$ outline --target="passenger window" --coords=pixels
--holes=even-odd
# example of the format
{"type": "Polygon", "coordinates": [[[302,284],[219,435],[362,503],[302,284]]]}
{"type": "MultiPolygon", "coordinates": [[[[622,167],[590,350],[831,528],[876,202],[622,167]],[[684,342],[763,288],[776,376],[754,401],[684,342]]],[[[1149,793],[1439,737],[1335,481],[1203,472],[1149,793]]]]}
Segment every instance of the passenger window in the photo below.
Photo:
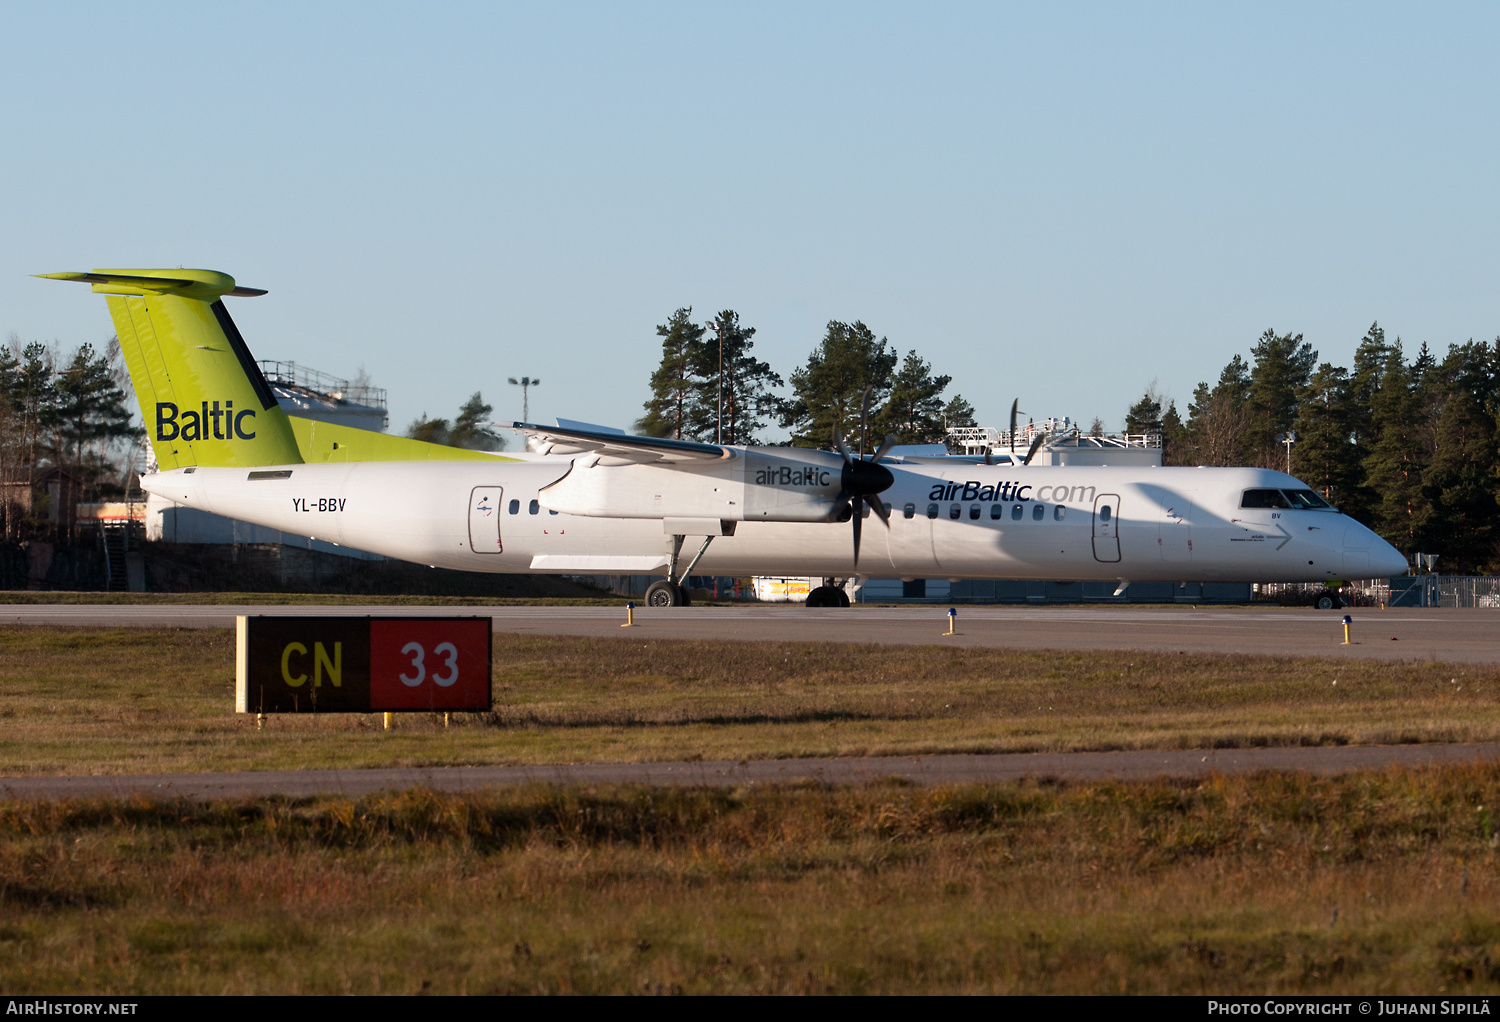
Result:
{"type": "Polygon", "coordinates": [[[903,513],[903,517],[906,519],[913,519],[915,512],[915,507],[914,503],[908,503],[904,506],[903,513]]]}
{"type": "Polygon", "coordinates": [[[528,514],[533,515],[537,515],[539,512],[539,504],[538,500],[534,499],[529,502],[528,514]]]}
{"type": "Polygon", "coordinates": [[[969,512],[969,518],[972,520],[979,520],[981,516],[981,507],[978,503],[971,505],[969,512]]]}
{"type": "Polygon", "coordinates": [[[1036,504],[1033,508],[1033,520],[1040,521],[1044,519],[1046,511],[1046,504],[1036,504]]]}
{"type": "Polygon", "coordinates": [[[1012,507],[1011,519],[1017,521],[1021,520],[1023,516],[1023,505],[1017,504],[1012,507]]]}
{"type": "Polygon", "coordinates": [[[861,518],[868,519],[871,513],[871,503],[865,500],[862,504],[861,518]]]}
{"type": "Polygon", "coordinates": [[[512,499],[509,503],[508,511],[512,515],[519,514],[520,504],[519,500],[512,499]]]}
{"type": "Polygon", "coordinates": [[[1054,512],[1054,519],[1060,521],[1064,519],[1066,511],[1065,505],[1055,505],[1054,512]]]}
{"type": "Polygon", "coordinates": [[[927,510],[927,517],[930,519],[936,519],[939,514],[939,505],[936,503],[929,503],[927,510]]]}
{"type": "Polygon", "coordinates": [[[950,506],[949,517],[953,520],[959,520],[962,515],[962,505],[958,503],[955,503],[950,506]]]}
{"type": "Polygon", "coordinates": [[[1002,518],[1003,512],[1003,505],[997,504],[992,504],[990,510],[990,518],[993,520],[998,520],[1002,518]]]}
{"type": "Polygon", "coordinates": [[[1111,520],[1112,514],[1112,508],[1108,505],[1104,505],[1099,510],[1099,516],[1100,522],[1106,524],[1111,520]]]}

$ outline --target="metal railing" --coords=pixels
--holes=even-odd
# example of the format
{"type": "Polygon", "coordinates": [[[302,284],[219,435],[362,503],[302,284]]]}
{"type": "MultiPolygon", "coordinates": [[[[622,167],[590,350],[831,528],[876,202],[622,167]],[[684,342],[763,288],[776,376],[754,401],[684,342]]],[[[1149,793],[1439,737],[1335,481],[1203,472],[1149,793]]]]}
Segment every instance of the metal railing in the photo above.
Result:
{"type": "Polygon", "coordinates": [[[1162,448],[1162,437],[1160,433],[1144,433],[1140,434],[1112,433],[1091,434],[1082,432],[1078,425],[1068,420],[1057,421],[1049,419],[1015,431],[1014,438],[1009,430],[1001,430],[990,427],[957,427],[948,430],[947,438],[950,448],[959,447],[969,454],[983,453],[987,449],[994,451],[1008,450],[1014,448],[1022,452],[1028,449],[1038,435],[1043,436],[1048,446],[1063,446],[1087,449],[1162,448]]]}
{"type": "Polygon", "coordinates": [[[298,388],[326,396],[335,400],[379,409],[383,411],[387,408],[387,392],[385,388],[353,385],[349,380],[333,376],[290,361],[261,360],[258,365],[269,383],[298,388]]]}

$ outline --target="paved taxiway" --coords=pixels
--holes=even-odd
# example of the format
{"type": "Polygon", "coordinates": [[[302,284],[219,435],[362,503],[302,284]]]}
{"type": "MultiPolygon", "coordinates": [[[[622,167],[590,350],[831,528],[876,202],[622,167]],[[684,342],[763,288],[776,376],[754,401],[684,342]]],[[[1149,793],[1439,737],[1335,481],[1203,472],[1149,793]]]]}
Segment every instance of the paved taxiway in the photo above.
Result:
{"type": "Polygon", "coordinates": [[[1473,663],[1500,663],[1500,609],[1402,609],[1354,608],[1342,612],[1270,607],[1107,606],[1097,607],[958,606],[957,636],[946,637],[946,605],[809,609],[799,606],[701,607],[636,610],[634,630],[620,629],[624,609],[601,607],[262,606],[141,604],[137,605],[0,605],[0,623],[41,625],[232,628],[236,614],[363,616],[479,615],[491,617],[496,632],[542,634],[745,640],[823,641],[1067,649],[1130,649],[1395,660],[1438,660],[1473,663]],[[1353,617],[1353,644],[1343,645],[1342,615],[1353,617]]]}
{"type": "MultiPolygon", "coordinates": [[[[960,606],[957,636],[946,637],[946,605],[813,610],[796,606],[638,609],[636,629],[621,630],[622,609],[593,607],[413,607],[173,605],[136,605],[0,605],[0,623],[32,625],[229,628],[238,614],[412,616],[446,614],[489,616],[497,632],[673,638],[858,642],[1070,649],[1123,649],[1500,663],[1500,612],[1482,609],[1352,609],[1355,644],[1342,645],[1341,612],[1265,608],[960,606]]],[[[1500,756],[1500,744],[866,758],[682,763],[560,765],[126,776],[0,778],[0,797],[29,798],[142,795],[202,799],[325,794],[362,795],[382,790],[421,787],[448,792],[527,783],[732,785],[812,780],[828,783],[859,783],[897,776],[918,783],[1013,780],[1028,777],[1133,779],[1274,770],[1332,773],[1389,766],[1493,760],[1500,756]]]]}
{"type": "Polygon", "coordinates": [[[733,787],[749,784],[813,781],[829,784],[865,783],[894,777],[924,785],[1025,779],[1124,780],[1248,773],[1263,770],[1297,770],[1326,775],[1398,765],[1411,766],[1492,761],[1500,756],[1500,744],[1480,744],[1150,751],[1050,754],[1019,754],[685,762],[337,770],[147,775],[0,778],[0,797],[34,799],[140,796],[205,800],[329,794],[354,797],[386,790],[422,788],[435,791],[458,792],[537,783],[569,785],[620,784],[733,787]]]}

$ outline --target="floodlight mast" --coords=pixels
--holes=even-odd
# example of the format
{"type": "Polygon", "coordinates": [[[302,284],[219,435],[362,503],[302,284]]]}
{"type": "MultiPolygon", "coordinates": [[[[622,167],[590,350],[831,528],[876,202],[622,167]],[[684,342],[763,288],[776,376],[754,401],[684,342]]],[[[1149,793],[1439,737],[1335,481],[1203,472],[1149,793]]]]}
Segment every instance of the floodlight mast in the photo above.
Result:
{"type": "Polygon", "coordinates": [[[1287,431],[1289,432],[1277,435],[1276,440],[1285,445],[1287,450],[1286,457],[1286,474],[1291,475],[1291,451],[1292,445],[1299,439],[1295,431],[1287,431]]]}
{"type": "Polygon", "coordinates": [[[714,331],[718,342],[717,412],[716,443],[723,443],[723,396],[724,382],[723,359],[723,336],[716,319],[705,324],[706,328],[714,331]]]}
{"type": "Polygon", "coordinates": [[[522,421],[530,424],[529,407],[529,387],[540,385],[541,380],[531,378],[523,375],[519,380],[513,377],[507,379],[510,384],[521,386],[523,393],[523,410],[522,421]]]}

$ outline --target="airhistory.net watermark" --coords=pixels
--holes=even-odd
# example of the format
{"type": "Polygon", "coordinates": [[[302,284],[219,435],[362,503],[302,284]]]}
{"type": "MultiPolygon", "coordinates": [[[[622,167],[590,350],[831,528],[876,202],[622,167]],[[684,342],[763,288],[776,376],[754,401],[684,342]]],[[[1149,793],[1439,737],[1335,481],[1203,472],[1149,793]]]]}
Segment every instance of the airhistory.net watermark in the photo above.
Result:
{"type": "Polygon", "coordinates": [[[68,1015],[135,1015],[139,1002],[82,1000],[66,999],[27,998],[23,999],[7,999],[5,1015],[40,1015],[45,1016],[68,1015]]]}

